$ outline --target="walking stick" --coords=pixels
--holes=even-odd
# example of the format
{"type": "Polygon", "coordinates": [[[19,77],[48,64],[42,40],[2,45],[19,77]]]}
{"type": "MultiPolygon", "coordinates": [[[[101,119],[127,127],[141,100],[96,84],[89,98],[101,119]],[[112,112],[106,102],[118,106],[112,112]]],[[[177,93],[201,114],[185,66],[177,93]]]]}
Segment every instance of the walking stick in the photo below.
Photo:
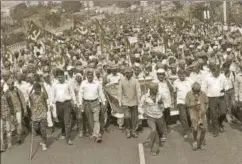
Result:
{"type": "Polygon", "coordinates": [[[30,149],[30,154],[29,159],[32,160],[33,146],[34,133],[33,122],[32,120],[31,125],[32,123],[31,128],[32,132],[31,130],[31,136],[30,149]]]}

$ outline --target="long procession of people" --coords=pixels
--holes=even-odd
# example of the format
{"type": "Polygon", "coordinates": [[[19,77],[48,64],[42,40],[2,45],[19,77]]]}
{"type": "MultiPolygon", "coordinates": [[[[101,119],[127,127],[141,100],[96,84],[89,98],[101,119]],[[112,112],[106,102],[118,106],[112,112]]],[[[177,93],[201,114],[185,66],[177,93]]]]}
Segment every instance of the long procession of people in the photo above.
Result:
{"type": "Polygon", "coordinates": [[[32,36],[28,37],[35,40],[19,52],[12,53],[3,48],[2,53],[1,80],[1,152],[12,147],[13,137],[16,138],[18,144],[22,144],[25,136],[31,133],[41,136],[41,144],[43,152],[48,149],[46,144],[49,135],[60,128],[59,139],[64,140],[71,146],[73,142],[71,135],[75,124],[79,137],[91,137],[99,144],[102,140],[102,134],[108,131],[108,125],[113,117],[117,119],[118,128],[124,131],[127,138],[138,138],[139,130],[146,122],[150,130],[146,146],[150,147],[152,156],[159,152],[159,146],[164,146],[170,129],[172,111],[178,111],[179,119],[184,138],[193,137],[192,149],[196,150],[204,148],[206,130],[210,131],[215,137],[224,132],[224,122],[241,124],[242,118],[242,30],[232,25],[226,30],[220,29],[218,24],[211,23],[207,24],[194,25],[188,22],[163,17],[160,13],[153,14],[148,12],[136,13],[131,12],[117,15],[108,15],[102,20],[93,20],[86,23],[80,23],[77,28],[59,38],[47,36],[37,39],[32,36]],[[113,86],[117,94],[118,110],[114,112],[111,102],[117,100],[108,98],[105,89],[113,86]],[[144,88],[140,84],[145,81],[144,88]]]}

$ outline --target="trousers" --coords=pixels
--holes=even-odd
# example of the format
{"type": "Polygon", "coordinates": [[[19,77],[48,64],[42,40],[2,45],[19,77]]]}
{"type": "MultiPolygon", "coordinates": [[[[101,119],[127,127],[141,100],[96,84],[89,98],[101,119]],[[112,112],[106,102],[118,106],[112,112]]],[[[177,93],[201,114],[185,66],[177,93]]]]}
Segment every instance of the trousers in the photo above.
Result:
{"type": "Polygon", "coordinates": [[[100,104],[98,100],[92,101],[88,101],[84,100],[83,103],[83,105],[84,111],[88,121],[89,128],[92,132],[94,137],[100,137],[100,122],[99,118],[100,114],[100,104]]]}
{"type": "Polygon", "coordinates": [[[130,131],[135,132],[137,128],[138,124],[138,110],[137,106],[123,106],[122,109],[124,113],[125,128],[128,130],[132,130],[130,131]]]}
{"type": "Polygon", "coordinates": [[[48,106],[47,117],[48,128],[49,127],[53,127],[54,123],[53,125],[53,121],[52,118],[57,118],[56,105],[53,105],[52,111],[50,110],[50,106],[48,106]]]}
{"type": "Polygon", "coordinates": [[[73,114],[71,102],[69,99],[68,101],[62,102],[56,102],[57,115],[58,117],[61,128],[61,132],[63,136],[66,136],[66,139],[69,140],[70,140],[71,134],[72,112],[73,114]]]}
{"type": "Polygon", "coordinates": [[[157,152],[159,149],[160,138],[165,137],[166,137],[166,132],[165,127],[166,129],[166,124],[163,117],[159,118],[155,118],[147,117],[147,123],[150,129],[150,133],[148,137],[148,141],[151,149],[151,152],[157,152]]]}
{"type": "Polygon", "coordinates": [[[226,118],[226,108],[225,97],[223,96],[219,97],[209,97],[209,115],[212,125],[211,123],[212,130],[214,133],[218,133],[219,132],[219,128],[223,126],[223,123],[226,118]]]}
{"type": "Polygon", "coordinates": [[[11,124],[9,120],[0,119],[0,138],[1,150],[4,150],[6,146],[6,140],[7,138],[7,142],[10,143],[11,143],[12,139],[12,131],[11,124]]]}
{"type": "Polygon", "coordinates": [[[189,133],[190,125],[189,127],[190,121],[189,114],[187,109],[185,105],[183,104],[178,104],[177,107],[179,111],[179,117],[181,124],[182,125],[184,134],[188,134],[189,133]]]}
{"type": "Polygon", "coordinates": [[[33,127],[35,131],[36,132],[40,132],[40,135],[44,144],[46,144],[47,139],[47,135],[46,131],[47,127],[47,121],[46,119],[42,119],[39,121],[33,121],[33,127]]]}

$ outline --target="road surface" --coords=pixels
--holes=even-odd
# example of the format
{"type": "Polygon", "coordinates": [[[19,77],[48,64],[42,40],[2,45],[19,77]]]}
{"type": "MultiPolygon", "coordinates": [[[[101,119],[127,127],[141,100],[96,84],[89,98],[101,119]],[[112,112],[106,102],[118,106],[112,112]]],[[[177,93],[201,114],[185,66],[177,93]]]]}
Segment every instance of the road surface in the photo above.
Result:
{"type": "MultiPolygon", "coordinates": [[[[23,145],[17,146],[16,144],[12,149],[7,151],[1,155],[1,164],[29,164],[27,163],[35,164],[139,164],[139,160],[138,143],[144,141],[148,134],[148,128],[145,128],[143,132],[140,134],[138,139],[127,139],[122,131],[118,130],[117,127],[111,126],[109,133],[105,133],[103,137],[103,143],[99,144],[94,142],[89,138],[81,138],[75,137],[74,141],[74,145],[70,146],[63,141],[56,141],[54,136],[57,136],[59,131],[55,132],[49,139],[50,146],[47,152],[42,152],[40,148],[37,150],[31,162],[30,163],[29,157],[30,137],[27,137],[23,145]]],[[[208,133],[206,150],[193,152],[191,148],[191,139],[185,142],[180,133],[180,125],[175,125],[170,132],[166,146],[160,149],[160,154],[155,157],[149,155],[149,151],[145,149],[146,164],[162,164],[160,163],[178,164],[242,164],[242,132],[238,130],[236,126],[232,127],[226,124],[226,132],[222,134],[217,138],[213,138],[211,134],[208,133]]],[[[36,149],[39,138],[35,137],[34,151],[36,149]]]]}

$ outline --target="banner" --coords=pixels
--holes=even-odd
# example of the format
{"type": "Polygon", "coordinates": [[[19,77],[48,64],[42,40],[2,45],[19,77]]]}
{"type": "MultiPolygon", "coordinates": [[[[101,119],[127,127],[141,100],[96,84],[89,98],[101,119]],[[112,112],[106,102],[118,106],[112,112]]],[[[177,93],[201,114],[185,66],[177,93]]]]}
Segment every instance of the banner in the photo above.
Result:
{"type": "Polygon", "coordinates": [[[128,40],[130,44],[134,44],[138,42],[138,41],[137,37],[128,37],[128,40]]]}
{"type": "Polygon", "coordinates": [[[56,35],[44,29],[38,25],[33,21],[31,20],[29,23],[29,27],[28,27],[29,29],[27,33],[27,40],[30,42],[36,42],[40,39],[46,36],[47,34],[50,37],[56,37],[56,35]]]}

